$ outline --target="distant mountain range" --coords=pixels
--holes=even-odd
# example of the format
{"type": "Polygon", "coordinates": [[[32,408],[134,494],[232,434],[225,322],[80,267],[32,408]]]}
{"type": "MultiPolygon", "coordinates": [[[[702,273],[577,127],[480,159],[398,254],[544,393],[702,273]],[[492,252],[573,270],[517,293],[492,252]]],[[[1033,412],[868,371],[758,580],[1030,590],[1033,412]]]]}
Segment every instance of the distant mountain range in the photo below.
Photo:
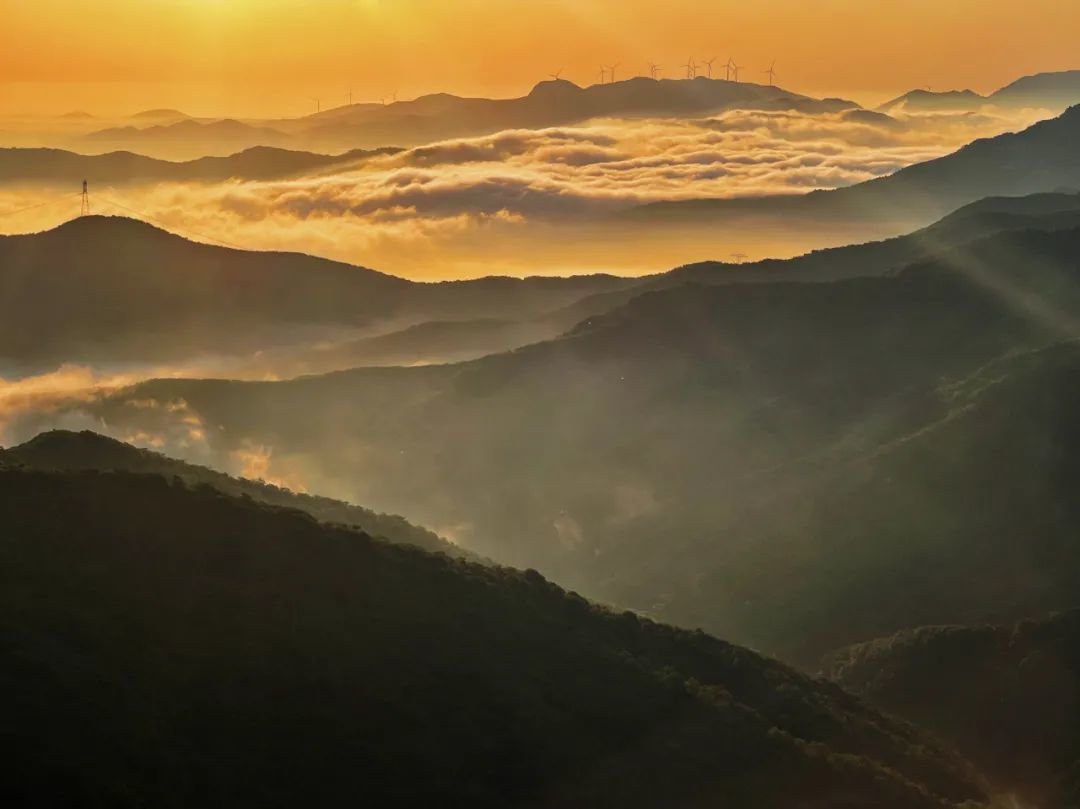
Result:
{"type": "MultiPolygon", "coordinates": [[[[862,110],[855,102],[835,98],[817,99],[768,85],[703,78],[657,80],[641,77],[584,87],[565,80],[540,82],[527,96],[508,99],[467,98],[441,93],[385,104],[359,103],[297,118],[256,121],[194,119],[177,110],[149,110],[130,119],[138,123],[153,122],[151,126],[130,125],[99,130],[82,139],[87,148],[105,147],[173,157],[195,157],[258,146],[337,152],[385,147],[410,147],[450,138],[486,135],[506,129],[533,129],[573,124],[600,117],[682,117],[708,115],[730,110],[788,110],[812,113],[862,110]]],[[[915,90],[878,107],[881,112],[904,110],[911,112],[975,109],[984,105],[1061,110],[1080,102],[1080,70],[1027,76],[986,97],[969,90],[940,92],[915,90]]]]}
{"type": "Polygon", "coordinates": [[[187,118],[175,120],[166,117],[165,122],[143,127],[128,125],[97,130],[82,137],[81,142],[88,149],[108,148],[113,149],[129,149],[150,155],[166,154],[182,158],[195,158],[205,156],[221,156],[256,146],[284,148],[295,147],[299,144],[289,135],[271,127],[228,119],[205,122],[187,118]]]}
{"type": "Polygon", "coordinates": [[[1080,611],[1072,610],[1045,618],[1006,625],[934,626],[913,629],[838,651],[826,661],[827,671],[834,679],[883,710],[922,725],[957,746],[987,774],[998,792],[1015,795],[1024,806],[1074,807],[1080,797],[1080,611]]]}
{"type": "Polygon", "coordinates": [[[243,122],[230,120],[203,121],[181,118],[167,124],[141,128],[129,126],[98,131],[85,137],[87,146],[105,145],[147,153],[180,148],[186,153],[203,148],[202,154],[220,154],[222,149],[260,145],[335,151],[393,146],[409,147],[449,138],[484,135],[508,129],[549,127],[578,123],[597,117],[680,117],[712,114],[731,109],[789,110],[809,112],[830,112],[858,108],[856,103],[839,99],[819,100],[771,86],[699,78],[692,80],[658,80],[638,78],[582,88],[566,80],[540,82],[527,96],[510,99],[465,98],[443,93],[387,104],[357,104],[295,119],[243,122]]]}
{"type": "Polygon", "coordinates": [[[162,160],[127,152],[114,152],[98,155],[85,155],[63,150],[43,148],[0,148],[0,183],[62,183],[69,186],[80,179],[87,179],[92,186],[164,181],[221,181],[231,179],[261,180],[284,177],[339,166],[343,168],[360,163],[371,156],[389,153],[395,150],[356,150],[333,156],[259,146],[223,157],[206,157],[180,162],[162,160]]]}
{"type": "Polygon", "coordinates": [[[1080,103],[1080,70],[1036,74],[1022,78],[985,97],[971,90],[932,91],[928,89],[913,90],[878,107],[878,111],[891,112],[902,110],[909,112],[929,112],[945,110],[973,110],[989,105],[1026,108],[1044,108],[1058,111],[1080,103]]]}
{"type": "Polygon", "coordinates": [[[989,809],[990,797],[972,767],[912,725],[888,718],[832,685],[720,640],[599,608],[536,574],[477,565],[371,539],[362,532],[320,524],[310,516],[152,475],[0,469],[0,679],[11,695],[0,732],[7,753],[0,791],[11,806],[185,807],[416,806],[637,808],[728,805],[802,809],[813,805],[858,809],[989,809]]]}

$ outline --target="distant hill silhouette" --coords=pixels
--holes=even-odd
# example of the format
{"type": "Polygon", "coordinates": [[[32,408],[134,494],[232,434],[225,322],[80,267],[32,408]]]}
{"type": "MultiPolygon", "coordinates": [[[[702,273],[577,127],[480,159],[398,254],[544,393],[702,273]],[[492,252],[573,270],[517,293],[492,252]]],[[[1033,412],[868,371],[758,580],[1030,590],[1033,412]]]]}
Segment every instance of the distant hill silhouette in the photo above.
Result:
{"type": "Polygon", "coordinates": [[[783,809],[833,805],[857,809],[940,809],[987,806],[989,799],[965,762],[911,726],[882,716],[834,686],[714,638],[603,610],[529,572],[483,567],[373,540],[362,533],[318,524],[312,517],[150,475],[0,471],[0,677],[13,698],[0,729],[7,753],[2,792],[9,806],[287,807],[368,804],[383,807],[696,807],[726,803],[783,809]]]}
{"type": "Polygon", "coordinates": [[[131,125],[102,129],[83,136],[80,142],[87,148],[130,149],[141,153],[191,159],[209,155],[218,156],[257,146],[287,148],[299,145],[287,134],[271,127],[251,124],[231,119],[200,121],[184,117],[178,121],[165,116],[164,123],[147,126],[135,126],[131,125]]]}
{"type": "Polygon", "coordinates": [[[129,117],[133,120],[182,120],[191,118],[192,117],[178,110],[169,108],[158,108],[142,111],[134,114],[129,117]]]}
{"type": "Polygon", "coordinates": [[[1080,70],[1073,70],[1051,73],[1042,73],[1021,78],[996,92],[988,98],[995,103],[1026,107],[1062,108],[1080,104],[1080,70]]]}
{"type": "Polygon", "coordinates": [[[59,430],[41,434],[20,446],[0,450],[0,465],[45,471],[111,471],[161,475],[168,479],[178,478],[191,486],[210,486],[226,494],[248,498],[271,505],[299,509],[324,522],[354,527],[372,536],[453,556],[464,556],[465,552],[430,531],[410,524],[401,517],[377,513],[361,507],[327,498],[298,493],[259,481],[238,479],[204,467],[186,463],[91,432],[73,432],[59,430]]]}
{"type": "Polygon", "coordinates": [[[599,291],[620,289],[640,282],[603,275],[568,278],[489,278],[453,283],[419,284],[350,265],[298,254],[244,251],[195,243],[130,218],[92,216],[76,219],[45,233],[0,238],[0,360],[32,366],[50,362],[137,359],[175,360],[199,352],[235,353],[297,344],[298,330],[392,329],[432,320],[474,320],[498,312],[507,319],[534,318],[599,291]]]}
{"type": "Polygon", "coordinates": [[[145,128],[115,128],[92,134],[86,143],[105,143],[139,152],[196,143],[211,144],[214,137],[235,147],[265,145],[337,151],[359,148],[409,147],[449,138],[484,135],[507,129],[549,127],[577,123],[596,117],[679,117],[716,113],[732,109],[785,110],[828,112],[859,108],[856,103],[840,99],[816,99],[771,86],[699,78],[692,80],[655,80],[641,77],[583,88],[566,80],[540,82],[527,96],[508,99],[464,98],[442,92],[387,104],[359,103],[298,118],[253,122],[197,122],[186,119],[172,126],[145,128]]]}
{"type": "Polygon", "coordinates": [[[206,157],[180,162],[165,161],[128,152],[114,152],[98,155],[84,155],[64,150],[43,148],[0,148],[0,183],[38,182],[70,185],[86,178],[93,185],[135,183],[161,181],[218,181],[230,179],[267,179],[283,177],[338,165],[343,167],[360,162],[373,155],[386,154],[389,150],[356,150],[337,155],[325,155],[267,147],[253,147],[225,157],[206,157]]]}
{"type": "Polygon", "coordinates": [[[933,626],[910,630],[836,652],[826,662],[827,670],[838,681],[886,711],[921,724],[957,746],[981,766],[1000,791],[1016,793],[1026,805],[1053,807],[1075,806],[1080,791],[1080,611],[1073,610],[1042,619],[1001,626],[933,626]]]}
{"type": "Polygon", "coordinates": [[[1080,106],[1076,106],[1054,119],[1040,122],[1021,132],[978,140],[947,156],[906,167],[889,176],[834,190],[816,191],[809,194],[728,199],[710,199],[651,203],[622,215],[622,219],[640,224],[695,225],[709,223],[715,226],[752,216],[764,216],[806,222],[894,222],[901,230],[930,223],[956,209],[986,197],[1022,195],[1080,189],[1080,159],[1074,146],[1080,135],[1080,106]]]}
{"type": "Polygon", "coordinates": [[[921,89],[911,91],[878,107],[879,111],[890,112],[901,109],[911,112],[928,112],[946,110],[974,110],[987,105],[1022,108],[1042,108],[1059,111],[1080,103],[1080,70],[1043,73],[1023,77],[986,96],[967,90],[934,91],[921,89]]]}
{"type": "Polygon", "coordinates": [[[975,109],[989,102],[988,98],[970,90],[935,91],[916,89],[880,105],[876,110],[887,113],[902,110],[908,112],[928,112],[975,109]]]}
{"type": "Polygon", "coordinates": [[[350,115],[342,113],[329,120],[319,117],[297,121],[292,127],[317,141],[345,141],[361,146],[394,144],[408,146],[454,137],[487,134],[506,129],[548,127],[576,123],[598,117],[678,117],[716,113],[731,109],[779,109],[812,112],[833,112],[857,107],[856,103],[835,99],[818,100],[770,86],[700,78],[692,80],[661,80],[635,78],[612,83],[582,87],[565,80],[540,82],[526,97],[502,100],[470,99],[438,94],[384,106],[363,106],[350,115]]]}

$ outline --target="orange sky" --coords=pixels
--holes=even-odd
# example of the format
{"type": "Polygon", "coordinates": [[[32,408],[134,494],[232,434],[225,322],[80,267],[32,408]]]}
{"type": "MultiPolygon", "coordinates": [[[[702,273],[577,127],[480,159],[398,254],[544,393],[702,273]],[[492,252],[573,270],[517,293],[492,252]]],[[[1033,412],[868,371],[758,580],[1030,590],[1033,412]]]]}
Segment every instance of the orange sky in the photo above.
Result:
{"type": "Polygon", "coordinates": [[[324,108],[342,103],[351,86],[355,100],[376,100],[397,90],[402,98],[435,91],[501,96],[521,94],[544,75],[562,67],[565,77],[582,84],[596,81],[600,63],[620,62],[619,77],[645,72],[647,59],[664,63],[666,76],[681,75],[674,65],[689,57],[734,56],[755,80],[775,55],[782,86],[810,93],[840,92],[871,101],[916,86],[991,90],[1025,73],[1079,67],[1080,3],[1076,0],[753,0],[13,0],[0,0],[0,115],[54,113],[80,109],[103,115],[125,114],[151,106],[178,106],[195,115],[296,115],[312,111],[318,95],[324,108]]]}

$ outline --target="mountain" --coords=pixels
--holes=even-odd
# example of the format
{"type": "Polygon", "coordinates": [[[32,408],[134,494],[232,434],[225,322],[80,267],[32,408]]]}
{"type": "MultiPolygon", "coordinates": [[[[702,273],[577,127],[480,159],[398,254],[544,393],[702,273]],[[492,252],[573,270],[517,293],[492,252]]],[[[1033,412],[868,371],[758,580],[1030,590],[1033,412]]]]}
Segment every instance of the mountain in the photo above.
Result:
{"type": "Polygon", "coordinates": [[[0,682],[20,699],[11,702],[0,732],[9,756],[0,788],[8,804],[23,806],[326,806],[362,802],[385,806],[695,807],[731,801],[740,806],[929,809],[987,805],[987,796],[969,766],[908,724],[885,718],[836,687],[714,638],[603,610],[529,572],[480,566],[370,539],[361,532],[319,524],[309,516],[151,476],[0,470],[0,682]]]}
{"type": "Polygon", "coordinates": [[[1080,103],[1080,70],[1050,73],[1042,73],[1022,78],[997,91],[989,97],[993,103],[1024,107],[1064,108],[1080,103]]]}
{"type": "Polygon", "coordinates": [[[307,342],[338,341],[433,320],[476,320],[497,312],[506,319],[536,318],[593,293],[624,288],[640,282],[608,276],[565,278],[488,278],[462,282],[427,284],[411,282],[358,267],[298,254],[244,251],[191,242],[136,220],[88,215],[40,234],[0,237],[0,362],[32,368],[63,362],[124,361],[168,362],[203,354],[240,354],[307,342]]]}
{"type": "MultiPolygon", "coordinates": [[[[989,197],[959,208],[931,225],[895,238],[815,251],[792,259],[771,259],[737,264],[709,261],[686,265],[648,282],[643,288],[656,288],[681,283],[750,283],[786,281],[829,281],[858,276],[881,275],[897,271],[928,256],[963,247],[968,244],[998,234],[1022,231],[1056,231],[1080,227],[1080,194],[1045,193],[1014,197],[989,197]]],[[[636,294],[635,289],[623,293],[606,293],[610,295],[636,294]]]]}
{"type": "Polygon", "coordinates": [[[935,91],[916,89],[878,106],[877,111],[888,113],[900,110],[907,112],[931,112],[975,109],[989,102],[987,98],[971,90],[935,91]]]}
{"type": "Polygon", "coordinates": [[[234,478],[208,468],[186,463],[91,432],[77,433],[59,430],[41,434],[23,445],[0,450],[0,466],[14,467],[44,471],[110,471],[158,475],[171,480],[179,480],[192,487],[208,486],[231,496],[245,497],[260,503],[304,511],[322,522],[351,526],[372,536],[453,556],[465,555],[462,550],[427,530],[411,524],[396,515],[380,514],[364,508],[332,499],[293,492],[281,487],[260,481],[234,478]]]}
{"type": "Polygon", "coordinates": [[[1080,789],[1080,611],[1074,610],[1044,618],[1007,625],[933,626],[914,629],[838,651],[825,662],[831,677],[887,712],[915,721],[958,746],[990,776],[999,790],[1014,793],[1017,805],[1052,807],[1076,806],[1080,789]]]}
{"type": "Polygon", "coordinates": [[[131,119],[140,121],[149,120],[159,121],[164,120],[185,120],[192,117],[178,110],[169,108],[157,108],[139,112],[130,116],[131,119]]]}
{"type": "Polygon", "coordinates": [[[554,338],[578,322],[570,312],[558,311],[540,317],[515,320],[492,318],[446,321],[427,321],[379,335],[320,345],[298,351],[285,349],[277,355],[266,356],[268,367],[285,376],[319,373],[351,368],[381,366],[409,366],[466,361],[490,354],[513,350],[528,344],[554,338]]]}
{"type": "Polygon", "coordinates": [[[283,382],[157,380],[79,408],[123,431],[167,436],[171,417],[162,409],[131,407],[129,401],[182,401],[216,430],[207,438],[212,452],[227,454],[248,441],[270,446],[333,482],[332,494],[434,526],[456,526],[454,540],[485,556],[540,570],[589,595],[713,632],[805,664],[829,649],[923,623],[1008,619],[1066,606],[1077,585],[1068,537],[1080,515],[1060,502],[1076,479],[1068,463],[1074,441],[1075,312],[1080,310],[1080,228],[1006,231],[926,255],[909,266],[883,275],[820,283],[689,285],[651,291],[587,320],[559,339],[457,365],[356,370],[283,382]],[[983,503],[989,491],[1001,509],[983,503]]]}
{"type": "Polygon", "coordinates": [[[622,214],[622,219],[636,224],[733,226],[740,219],[763,216],[801,222],[857,222],[887,224],[901,229],[926,225],[956,209],[986,197],[1022,195],[1080,189],[1080,162],[1073,145],[1080,136],[1080,105],[1053,119],[1040,122],[1022,131],[976,141],[945,157],[906,167],[889,176],[838,189],[795,195],[651,203],[622,214]]]}
{"type": "Polygon", "coordinates": [[[97,155],[85,155],[58,149],[38,148],[0,148],[0,183],[42,183],[72,185],[85,177],[91,186],[160,181],[220,181],[230,179],[260,180],[284,177],[334,166],[346,168],[374,155],[385,154],[385,150],[373,152],[357,150],[338,155],[325,155],[267,147],[255,147],[224,157],[201,157],[195,160],[172,162],[127,152],[114,152],[97,155]]]}
{"type": "Polygon", "coordinates": [[[209,155],[226,155],[256,146],[287,148],[296,144],[289,134],[267,126],[255,125],[231,119],[200,121],[188,118],[175,121],[166,117],[163,123],[146,126],[128,126],[112,127],[91,132],[80,139],[80,144],[86,148],[102,148],[129,149],[143,154],[181,159],[192,159],[209,155]]]}
{"type": "Polygon", "coordinates": [[[698,78],[691,80],[658,80],[642,77],[582,87],[565,80],[545,81],[535,86],[527,96],[509,99],[464,98],[442,93],[386,105],[359,104],[298,119],[268,122],[269,125],[326,148],[344,147],[415,146],[449,138],[484,135],[507,129],[535,129],[578,123],[597,117],[677,117],[713,114],[732,109],[793,110],[808,112],[831,112],[859,108],[856,103],[839,99],[818,100],[771,86],[698,78]]]}
{"type": "Polygon", "coordinates": [[[771,86],[698,78],[691,80],[658,80],[641,77],[584,87],[565,80],[540,82],[525,96],[507,99],[469,98],[440,93],[388,104],[357,103],[297,118],[251,121],[192,119],[176,111],[161,111],[157,117],[144,113],[138,124],[156,120],[155,125],[111,127],[84,136],[82,146],[106,146],[172,158],[191,157],[259,146],[270,146],[334,152],[357,149],[419,146],[443,139],[485,135],[509,129],[537,129],[579,123],[597,117],[682,117],[713,114],[733,109],[833,112],[859,109],[856,103],[840,99],[816,99],[771,86]]]}
{"type": "MultiPolygon", "coordinates": [[[[690,282],[817,281],[890,272],[927,255],[996,233],[1026,229],[1058,230],[1080,224],[1080,196],[1063,194],[980,201],[927,229],[893,240],[816,252],[794,260],[732,265],[706,262],[642,280],[599,276],[519,279],[497,278],[430,284],[415,283],[348,265],[296,254],[248,252],[192,242],[137,221],[118,217],[83,217],[44,233],[0,239],[0,361],[16,368],[39,369],[61,362],[147,361],[169,362],[199,354],[244,356],[252,371],[277,375],[322,372],[363,365],[414,364],[469,359],[557,336],[583,320],[623,304],[641,292],[690,282]]],[[[189,164],[164,164],[192,175],[198,171],[256,171],[318,156],[255,150],[223,160],[212,158],[189,164]]],[[[0,150],[0,172],[11,163],[0,150]]]]}
{"type": "Polygon", "coordinates": [[[1041,108],[1060,111],[1080,103],[1080,70],[1043,73],[1023,77],[985,97],[971,90],[935,91],[917,89],[889,101],[876,109],[883,112],[902,110],[909,112],[931,112],[945,110],[976,110],[985,106],[994,106],[1020,108],[1041,108]]]}

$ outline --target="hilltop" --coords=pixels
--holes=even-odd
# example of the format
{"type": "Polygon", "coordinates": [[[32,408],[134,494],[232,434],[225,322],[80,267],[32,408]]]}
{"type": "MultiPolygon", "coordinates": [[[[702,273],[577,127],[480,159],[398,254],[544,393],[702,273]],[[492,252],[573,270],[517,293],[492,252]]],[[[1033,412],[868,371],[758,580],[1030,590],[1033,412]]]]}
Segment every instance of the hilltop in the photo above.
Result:
{"type": "Polygon", "coordinates": [[[235,478],[202,466],[187,463],[88,431],[79,433],[57,430],[40,434],[22,445],[0,450],[0,466],[47,471],[79,472],[91,470],[159,475],[167,479],[182,481],[189,486],[208,486],[229,495],[249,498],[257,502],[304,511],[322,522],[351,526],[372,536],[453,556],[469,556],[466,552],[428,530],[412,525],[399,516],[382,514],[351,504],[327,498],[296,492],[260,481],[235,478]]]}

